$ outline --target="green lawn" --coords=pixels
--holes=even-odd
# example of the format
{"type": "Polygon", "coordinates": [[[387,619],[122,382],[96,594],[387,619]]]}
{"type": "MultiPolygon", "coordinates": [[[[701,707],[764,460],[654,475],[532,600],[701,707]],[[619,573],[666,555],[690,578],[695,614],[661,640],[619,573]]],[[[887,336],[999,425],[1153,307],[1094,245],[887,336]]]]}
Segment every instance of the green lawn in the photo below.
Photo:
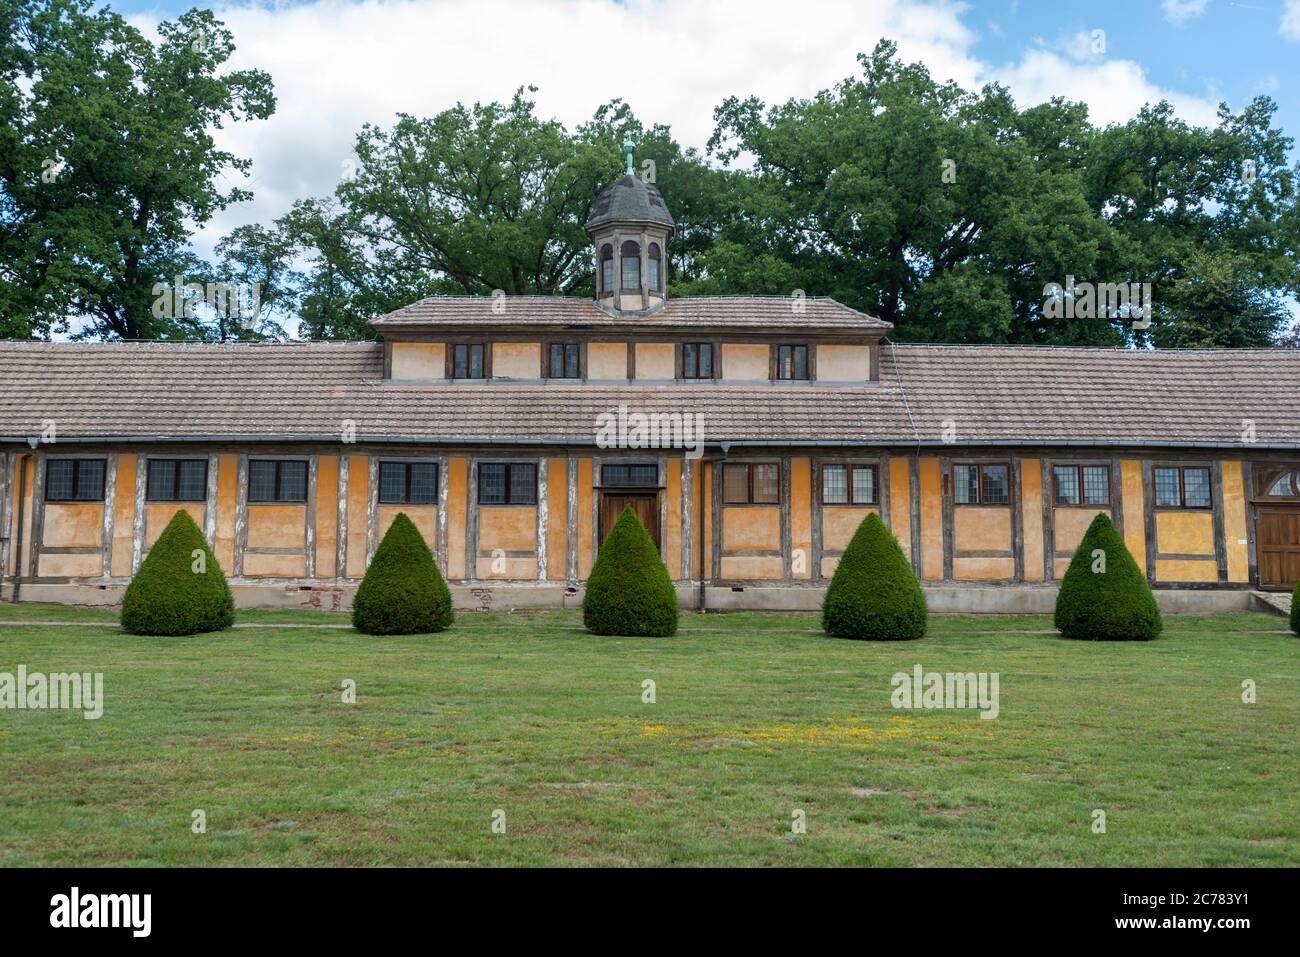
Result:
{"type": "Polygon", "coordinates": [[[1300,865],[1300,641],[1286,633],[1284,619],[1257,614],[1166,619],[1166,636],[1150,644],[1086,644],[1059,639],[1044,617],[936,617],[926,640],[903,644],[856,643],[823,638],[812,615],[684,615],[681,633],[672,639],[614,639],[586,636],[576,612],[461,614],[453,631],[438,636],[374,638],[341,629],[264,627],[273,621],[343,622],[342,616],[291,612],[240,615],[263,626],[186,639],[132,638],[113,627],[114,613],[57,607],[0,605],[0,671],[102,671],[106,713],[95,722],[73,712],[0,710],[0,863],[9,865],[624,864],[684,865],[1300,865]],[[919,664],[927,670],[1000,673],[1000,717],[982,721],[975,711],[895,711],[890,704],[890,676],[919,664]],[[40,618],[98,623],[54,627],[23,624],[40,618]],[[207,812],[207,833],[190,833],[194,809],[207,812]],[[642,680],[657,682],[657,703],[642,704],[642,680]],[[358,703],[341,702],[343,679],[356,681],[358,703]],[[1257,683],[1258,703],[1241,702],[1242,680],[1257,683]],[[1106,811],[1107,833],[1092,833],[1093,809],[1106,811]],[[806,834],[790,833],[795,809],[805,812],[806,834]],[[505,811],[506,834],[491,833],[492,814],[505,811]]]}

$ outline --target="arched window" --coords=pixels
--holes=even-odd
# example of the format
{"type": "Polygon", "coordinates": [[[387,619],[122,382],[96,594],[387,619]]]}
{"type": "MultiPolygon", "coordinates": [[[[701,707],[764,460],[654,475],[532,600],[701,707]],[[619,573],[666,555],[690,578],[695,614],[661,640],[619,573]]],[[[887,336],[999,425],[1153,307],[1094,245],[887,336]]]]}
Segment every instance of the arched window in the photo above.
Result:
{"type": "Polygon", "coordinates": [[[621,283],[623,291],[640,291],[641,286],[640,277],[640,248],[636,242],[629,240],[623,243],[621,249],[621,283]]]}
{"type": "Polygon", "coordinates": [[[600,292],[603,296],[612,295],[614,283],[614,266],[612,245],[607,243],[602,246],[600,254],[600,265],[601,269],[600,292]]]}
{"type": "Polygon", "coordinates": [[[658,243],[651,243],[648,248],[647,283],[649,291],[656,292],[662,292],[661,278],[662,274],[661,261],[661,251],[658,243]]]}

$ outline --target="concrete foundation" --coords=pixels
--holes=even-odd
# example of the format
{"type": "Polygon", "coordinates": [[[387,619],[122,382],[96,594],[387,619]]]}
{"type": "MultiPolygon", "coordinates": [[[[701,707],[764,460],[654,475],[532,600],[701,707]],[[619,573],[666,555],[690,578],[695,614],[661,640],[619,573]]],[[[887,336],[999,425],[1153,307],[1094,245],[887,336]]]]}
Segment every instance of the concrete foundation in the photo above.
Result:
{"type": "MultiPolygon", "coordinates": [[[[1056,585],[1012,585],[992,586],[943,584],[923,586],[931,614],[1052,614],[1057,591],[1056,585]]],[[[450,586],[455,608],[460,611],[580,608],[585,586],[569,587],[559,583],[518,582],[450,586]]],[[[357,584],[234,583],[230,584],[238,608],[289,609],[349,611],[357,584]]],[[[708,611],[819,611],[826,588],[815,586],[786,587],[761,585],[743,587],[705,586],[705,606],[708,611]]],[[[1155,589],[1155,594],[1162,613],[1173,615],[1206,615],[1260,608],[1250,589],[1155,589]]],[[[48,602],[72,605],[119,606],[126,583],[23,583],[20,598],[25,602],[48,602]]],[[[678,604],[687,611],[699,608],[699,584],[677,583],[678,604]]],[[[0,600],[12,601],[12,583],[6,583],[0,591],[0,600]]]]}

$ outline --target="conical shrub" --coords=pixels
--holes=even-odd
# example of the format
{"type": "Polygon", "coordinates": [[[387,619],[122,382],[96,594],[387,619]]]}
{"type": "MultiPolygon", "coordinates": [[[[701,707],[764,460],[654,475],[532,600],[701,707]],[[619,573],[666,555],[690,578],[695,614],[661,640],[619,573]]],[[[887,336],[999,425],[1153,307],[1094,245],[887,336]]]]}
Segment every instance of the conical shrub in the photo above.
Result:
{"type": "Polygon", "coordinates": [[[1161,616],[1149,584],[1108,516],[1099,513],[1088,528],[1073,557],[1061,584],[1055,607],[1055,625],[1065,637],[1089,640],[1148,640],[1156,638],[1162,631],[1161,616]]]}
{"type": "Polygon", "coordinates": [[[822,609],[822,627],[828,635],[841,638],[883,640],[909,640],[923,638],[927,622],[927,606],[925,596],[907,559],[897,541],[874,511],[865,517],[840,559],[824,599],[822,609]]]}
{"type": "Polygon", "coordinates": [[[130,634],[178,636],[217,631],[230,627],[235,619],[233,598],[222,570],[198,526],[186,511],[178,510],[153,545],[125,591],[122,604],[121,625],[130,634]]]}
{"type": "Polygon", "coordinates": [[[380,635],[430,633],[443,631],[453,623],[454,617],[450,592],[425,541],[414,524],[405,513],[399,513],[394,519],[377,549],[353,600],[352,621],[355,628],[363,633],[380,635]]]}
{"type": "Polygon", "coordinates": [[[595,634],[629,636],[667,636],[675,633],[678,621],[678,608],[675,590],[657,549],[645,528],[631,507],[626,507],[600,548],[588,580],[583,602],[584,625],[595,634]]]}

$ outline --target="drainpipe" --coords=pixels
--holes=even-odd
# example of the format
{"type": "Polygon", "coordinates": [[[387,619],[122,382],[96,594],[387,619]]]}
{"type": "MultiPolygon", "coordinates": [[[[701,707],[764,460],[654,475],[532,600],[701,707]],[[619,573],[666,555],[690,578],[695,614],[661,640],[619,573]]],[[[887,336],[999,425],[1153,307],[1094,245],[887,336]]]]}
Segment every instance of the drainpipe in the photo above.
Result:
{"type": "Polygon", "coordinates": [[[20,590],[22,562],[23,532],[25,497],[26,468],[28,461],[33,457],[29,454],[24,454],[18,461],[19,478],[16,543],[13,553],[14,570],[12,604],[18,604],[20,597],[20,590]]]}

